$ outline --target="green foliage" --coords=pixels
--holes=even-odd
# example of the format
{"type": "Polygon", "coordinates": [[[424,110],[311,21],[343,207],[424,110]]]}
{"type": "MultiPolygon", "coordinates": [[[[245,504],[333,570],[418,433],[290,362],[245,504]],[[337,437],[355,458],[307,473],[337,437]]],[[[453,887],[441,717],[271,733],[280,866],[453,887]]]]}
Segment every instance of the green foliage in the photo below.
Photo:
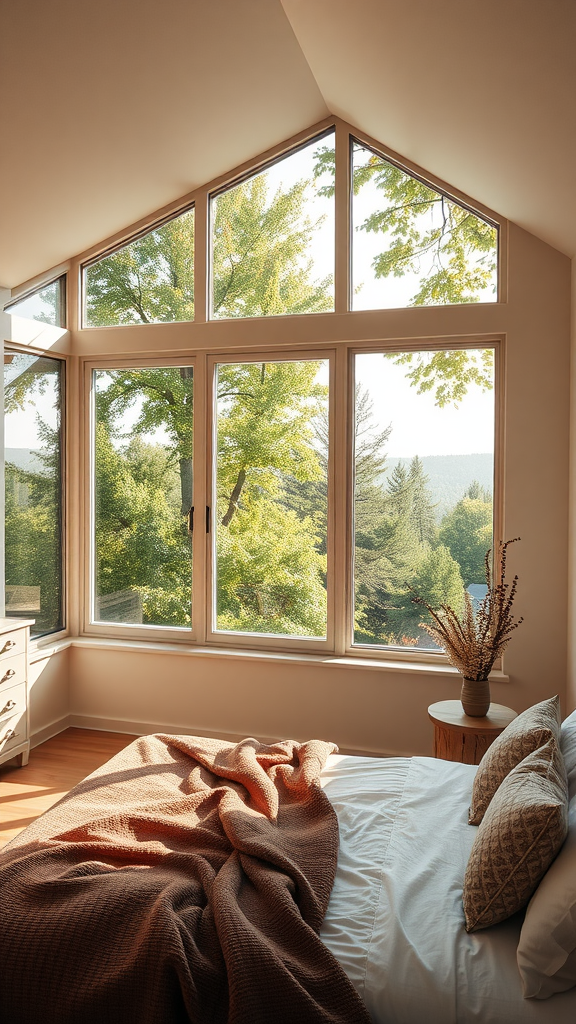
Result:
{"type": "Polygon", "coordinates": [[[194,211],[190,210],[139,238],[87,268],[85,278],[87,323],[91,326],[103,326],[192,320],[194,315],[194,211]]]}
{"type": "Polygon", "coordinates": [[[326,402],[327,388],[317,383],[318,362],[304,361],[221,365],[218,374],[217,544],[218,628],[270,633],[323,636],[326,629],[326,598],[324,585],[326,536],[316,532],[325,514],[325,501],[315,515],[305,515],[298,500],[300,487],[314,484],[325,488],[325,470],[315,443],[314,422],[326,402]]]}
{"type": "Polygon", "coordinates": [[[435,404],[442,408],[450,404],[458,405],[466,395],[471,386],[478,386],[482,391],[491,390],[493,386],[494,360],[494,352],[490,347],[477,350],[461,349],[397,353],[391,353],[384,356],[398,365],[404,365],[412,367],[406,373],[407,378],[419,394],[435,391],[435,404]]]}
{"type": "Polygon", "coordinates": [[[464,497],[442,521],[439,532],[440,541],[448,548],[452,556],[459,565],[464,583],[466,587],[470,584],[482,584],[485,580],[485,566],[484,562],[486,550],[492,546],[492,502],[476,498],[464,497]]]}
{"type": "MultiPolygon", "coordinates": [[[[16,599],[16,604],[40,604],[40,609],[30,609],[29,616],[36,619],[31,631],[34,636],[57,630],[62,624],[62,544],[60,430],[45,423],[36,410],[38,401],[51,402],[55,420],[59,421],[61,400],[59,360],[22,353],[11,353],[4,367],[4,389],[5,415],[25,411],[35,419],[40,448],[35,454],[42,467],[36,471],[25,470],[7,461],[5,470],[5,583],[7,587],[30,588],[22,601],[16,599]]],[[[11,602],[7,601],[8,613],[11,602]]]]}
{"type": "Polygon", "coordinates": [[[40,610],[32,611],[28,614],[36,620],[31,633],[37,635],[56,630],[62,623],[61,600],[62,596],[60,532],[61,528],[59,475],[27,472],[7,462],[5,475],[5,582],[8,587],[37,588],[40,610]]]}
{"type": "Polygon", "coordinates": [[[125,452],[118,451],[112,444],[106,424],[100,420],[96,427],[95,447],[96,481],[95,511],[96,531],[97,589],[99,595],[110,595],[132,590],[141,595],[144,624],[190,626],[191,578],[191,551],[184,521],[175,505],[168,500],[166,491],[177,482],[173,479],[166,484],[166,474],[170,472],[170,464],[166,461],[162,467],[162,453],[156,453],[144,473],[139,465],[146,450],[138,440],[125,452]]]}
{"type": "Polygon", "coordinates": [[[191,367],[172,367],[168,366],[98,371],[98,380],[105,383],[97,389],[97,418],[106,424],[109,432],[117,438],[125,412],[137,406],[138,414],[132,431],[134,435],[152,433],[158,430],[166,431],[169,438],[168,451],[174,464],[178,463],[180,467],[181,497],[181,515],[186,515],[192,504],[193,483],[192,476],[193,432],[193,376],[191,367]]]}
{"type": "Polygon", "coordinates": [[[263,494],[257,498],[252,492],[245,499],[243,506],[227,528],[219,528],[217,552],[218,570],[218,628],[224,630],[322,637],[326,632],[326,593],[322,583],[327,561],[315,550],[314,524],[308,519],[299,520],[295,513],[263,494]]]}
{"type": "Polygon", "coordinates": [[[431,270],[421,277],[420,287],[411,300],[411,305],[448,304],[474,302],[491,282],[496,268],[497,242],[496,229],[476,215],[369,150],[356,144],[353,179],[354,195],[370,182],[382,195],[382,206],[367,217],[361,226],[361,230],[382,235],[388,245],[372,262],[376,278],[401,277],[410,271],[419,271],[424,256],[431,256],[431,270]]]}
{"type": "Polygon", "coordinates": [[[307,257],[310,242],[318,224],[305,215],[305,206],[313,185],[304,179],[285,191],[280,188],[270,200],[265,174],[260,174],[218,195],[213,202],[213,315],[218,318],[228,318],[318,312],[333,309],[332,276],[316,283],[312,281],[312,260],[307,257]]]}

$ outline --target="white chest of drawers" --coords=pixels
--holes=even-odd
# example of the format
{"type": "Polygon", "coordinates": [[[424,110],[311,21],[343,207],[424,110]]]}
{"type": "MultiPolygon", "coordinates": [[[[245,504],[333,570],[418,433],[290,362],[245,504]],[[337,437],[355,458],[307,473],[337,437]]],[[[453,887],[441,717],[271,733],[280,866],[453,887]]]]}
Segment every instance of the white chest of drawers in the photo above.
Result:
{"type": "Polygon", "coordinates": [[[20,620],[12,618],[0,618],[0,764],[18,755],[21,765],[25,765],[28,761],[30,745],[29,732],[28,669],[28,654],[29,628],[34,620],[20,620]]]}

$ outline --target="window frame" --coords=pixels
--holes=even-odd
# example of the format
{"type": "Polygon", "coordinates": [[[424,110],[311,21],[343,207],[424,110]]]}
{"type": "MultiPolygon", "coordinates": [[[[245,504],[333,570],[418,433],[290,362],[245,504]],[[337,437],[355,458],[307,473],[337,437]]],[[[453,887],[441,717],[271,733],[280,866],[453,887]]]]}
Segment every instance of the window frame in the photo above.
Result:
{"type": "Polygon", "coordinates": [[[48,277],[40,283],[36,283],[33,287],[27,288],[11,298],[3,307],[3,312],[16,316],[21,315],[14,311],[14,307],[38,294],[53,284],[58,284],[58,308],[61,322],[57,324],[51,324],[29,317],[23,317],[23,319],[29,319],[36,323],[42,324],[46,327],[66,330],[68,322],[68,299],[67,272],[61,273],[48,277]]]}
{"type": "MultiPolygon", "coordinates": [[[[350,513],[347,524],[346,558],[347,562],[346,606],[347,633],[344,652],[347,657],[385,660],[393,662],[416,662],[429,665],[448,664],[447,656],[441,651],[428,651],[421,648],[404,648],[391,646],[362,645],[354,642],[355,575],[354,568],[354,412],[355,391],[354,360],[357,354],[383,352],[429,351],[433,352],[460,349],[492,348],[494,352],[494,441],[492,550],[498,538],[503,536],[503,470],[504,374],[504,337],[496,335],[470,337],[434,339],[414,339],[349,346],[348,402],[350,411],[348,418],[348,481],[347,496],[350,513]]],[[[500,658],[495,664],[495,668],[499,668],[502,662],[500,658]]]]}
{"type": "Polygon", "coordinates": [[[487,334],[354,342],[333,344],[208,349],[203,352],[182,350],[177,356],[93,357],[84,360],[85,417],[84,464],[91,469],[84,476],[85,561],[83,635],[181,645],[209,650],[229,649],[266,653],[311,655],[395,664],[409,663],[441,667],[449,663],[444,653],[420,649],[354,644],[353,637],[354,591],[354,359],[357,354],[367,353],[492,348],[494,352],[494,466],[493,521],[494,539],[503,535],[503,453],[505,340],[503,335],[487,334]],[[326,640],[263,634],[243,634],[213,628],[214,529],[205,530],[205,507],[209,507],[212,520],[216,448],[215,367],[222,363],[300,360],[329,359],[329,423],[327,581],[327,631],[326,640]],[[92,370],[184,365],[194,367],[194,570],[192,576],[192,628],[95,622],[91,617],[94,597],[94,397],[92,389],[92,370]]]}
{"type": "MultiPolygon", "coordinates": [[[[66,268],[70,273],[68,296],[73,356],[70,372],[80,372],[81,391],[68,394],[73,414],[81,416],[81,445],[71,436],[71,470],[78,483],[71,500],[72,511],[80,505],[82,528],[66,539],[71,549],[70,586],[74,597],[69,609],[70,629],[81,636],[159,645],[216,652],[225,648],[274,656],[275,652],[322,661],[392,666],[410,662],[413,670],[432,665],[443,670],[448,663],[443,653],[364,647],[352,643],[351,605],[353,597],[351,510],[353,431],[350,362],[353,353],[367,351],[493,345],[499,350],[496,362],[494,536],[503,536],[504,405],[508,244],[507,220],[344,120],[330,116],[188,193],[75,257],[66,268]],[[329,594],[331,649],[324,640],[316,654],[311,647],[317,641],[257,636],[242,644],[241,636],[207,629],[208,545],[200,534],[198,510],[195,520],[192,630],[89,622],[88,610],[92,601],[90,506],[90,369],[187,364],[194,367],[194,508],[206,506],[211,466],[206,453],[211,434],[209,361],[258,360],[265,351],[272,358],[333,356],[330,381],[332,426],[331,473],[332,599],[329,594]],[[208,309],[211,300],[209,226],[211,197],[260,172],[333,131],[336,137],[334,310],[323,314],[282,314],[277,316],[210,320],[208,309]],[[498,294],[495,302],[362,310],[352,310],[352,250],[351,153],[354,140],[496,227],[498,234],[498,294]],[[84,268],[143,236],[194,207],[194,320],[91,328],[80,323],[84,302],[84,268]]],[[[33,281],[34,291],[62,274],[62,266],[33,281]]],[[[24,285],[15,302],[26,294],[24,285]]]]}
{"type": "MultiPolygon", "coordinates": [[[[83,634],[87,636],[116,637],[120,639],[157,641],[184,644],[197,642],[199,637],[198,621],[202,616],[194,617],[199,604],[197,592],[194,588],[194,576],[191,563],[190,587],[191,603],[191,628],[168,626],[105,622],[95,619],[96,585],[95,504],[95,394],[93,385],[94,371],[182,366],[192,367],[194,385],[193,412],[193,464],[195,468],[193,498],[195,508],[198,504],[198,497],[202,498],[203,491],[197,466],[197,458],[202,440],[197,438],[197,407],[196,396],[198,384],[196,360],[194,356],[155,358],[137,355],[133,358],[99,359],[90,358],[83,362],[83,386],[85,414],[83,428],[83,516],[84,530],[83,561],[85,569],[83,573],[82,612],[83,634]]],[[[198,557],[201,572],[203,563],[203,545],[199,543],[198,517],[195,513],[193,536],[193,556],[195,565],[198,557]]]]}
{"type": "Polygon", "coordinates": [[[273,348],[266,350],[211,353],[207,354],[206,387],[207,391],[206,486],[207,505],[211,511],[211,529],[207,536],[204,605],[206,615],[205,642],[216,647],[235,647],[253,650],[304,651],[311,653],[333,653],[335,644],[334,620],[335,610],[334,486],[335,445],[333,440],[335,416],[334,390],[335,386],[335,348],[331,346],[324,348],[273,348]],[[329,381],[328,410],[329,432],[327,495],[328,506],[327,525],[327,614],[325,639],[283,636],[276,634],[250,634],[216,629],[216,574],[215,555],[216,537],[213,514],[217,478],[216,457],[216,437],[217,427],[216,404],[216,367],[221,364],[268,362],[314,361],[320,359],[329,362],[329,381]]]}
{"type": "Polygon", "coordinates": [[[197,225],[196,208],[196,201],[193,200],[160,217],[156,214],[155,219],[147,222],[145,226],[128,234],[123,234],[121,239],[96,252],[80,264],[78,304],[79,322],[80,329],[89,331],[100,330],[115,330],[121,328],[130,328],[155,326],[159,323],[194,323],[196,319],[196,229],[197,225]],[[155,321],[150,324],[138,323],[103,325],[92,325],[87,323],[87,301],[86,272],[92,267],[128,247],[133,243],[143,238],[190,211],[194,211],[194,280],[193,284],[194,300],[194,316],[191,320],[173,321],[155,321]]]}

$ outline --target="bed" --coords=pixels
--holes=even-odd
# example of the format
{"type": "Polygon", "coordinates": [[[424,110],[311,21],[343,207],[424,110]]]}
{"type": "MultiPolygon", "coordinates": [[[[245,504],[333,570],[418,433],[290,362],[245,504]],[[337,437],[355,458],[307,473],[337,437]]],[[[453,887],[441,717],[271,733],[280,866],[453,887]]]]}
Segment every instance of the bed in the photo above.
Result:
{"type": "MultiPolygon", "coordinates": [[[[462,904],[463,877],[478,828],[468,824],[468,810],[476,767],[429,758],[379,758],[355,757],[331,753],[320,775],[320,786],[337,814],[339,833],[338,864],[320,935],[322,947],[334,955],[363,1009],[339,994],[336,1007],[310,1011],[286,1011],[282,1019],[298,1021],[362,1021],[365,1007],[373,1024],[521,1024],[572,1024],[576,1018],[576,987],[544,999],[524,998],[516,954],[524,918],[524,911],[496,926],[472,933],[465,931],[462,904]]],[[[576,712],[562,726],[561,745],[568,772],[570,806],[568,839],[555,863],[576,878],[576,712]]],[[[8,846],[7,850],[25,849],[30,836],[48,835],[63,805],[52,810],[8,846]]],[[[28,1017],[14,1018],[14,1003],[9,1015],[2,1018],[13,1024],[29,1024],[28,1017]]],[[[262,976],[253,978],[255,986],[264,984],[262,976]]],[[[6,995],[0,989],[0,1013],[6,995]]],[[[112,1010],[106,1024],[116,1019],[112,1010]]]]}

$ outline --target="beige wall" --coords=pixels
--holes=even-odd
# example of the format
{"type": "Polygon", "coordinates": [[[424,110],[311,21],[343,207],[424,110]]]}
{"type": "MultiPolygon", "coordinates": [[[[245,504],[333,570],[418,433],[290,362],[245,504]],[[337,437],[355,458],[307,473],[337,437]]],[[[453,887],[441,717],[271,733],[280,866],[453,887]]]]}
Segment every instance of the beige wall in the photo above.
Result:
{"type": "Polygon", "coordinates": [[[571,413],[570,440],[570,499],[569,566],[568,623],[569,642],[568,647],[568,666],[566,703],[568,711],[576,708],[576,257],[572,262],[572,306],[571,329],[571,413]]]}
{"type": "Polygon", "coordinates": [[[30,663],[28,676],[30,711],[30,733],[33,746],[68,727],[69,702],[68,672],[69,650],[63,650],[50,654],[33,653],[30,663]]]}
{"type": "MultiPolygon", "coordinates": [[[[517,610],[526,620],[511,641],[503,668],[510,679],[492,683],[493,700],[520,709],[559,691],[565,712],[575,705],[574,681],[567,686],[568,509],[570,342],[570,260],[512,224],[509,235],[508,303],[482,307],[407,310],[304,318],[297,323],[289,318],[252,324],[167,325],[143,328],[73,332],[73,351],[118,353],[120,345],[132,351],[171,348],[172,352],[203,348],[226,330],[229,345],[244,344],[250,331],[253,345],[267,337],[269,345],[293,342],[296,328],[299,341],[337,342],[352,338],[452,337],[500,333],[505,337],[506,371],[504,454],[504,535],[523,538],[510,554],[510,568],[520,576],[517,610]]],[[[69,650],[69,713],[73,724],[130,731],[163,729],[233,736],[252,734],[262,738],[324,736],[348,750],[431,754],[432,730],[425,711],[430,702],[459,695],[459,679],[448,669],[437,671],[359,665],[343,658],[336,662],[194,652],[133,649],[101,640],[84,640],[69,650]]],[[[63,685],[56,672],[39,678],[32,690],[32,713],[37,731],[60,714],[65,705],[63,685]]]]}

